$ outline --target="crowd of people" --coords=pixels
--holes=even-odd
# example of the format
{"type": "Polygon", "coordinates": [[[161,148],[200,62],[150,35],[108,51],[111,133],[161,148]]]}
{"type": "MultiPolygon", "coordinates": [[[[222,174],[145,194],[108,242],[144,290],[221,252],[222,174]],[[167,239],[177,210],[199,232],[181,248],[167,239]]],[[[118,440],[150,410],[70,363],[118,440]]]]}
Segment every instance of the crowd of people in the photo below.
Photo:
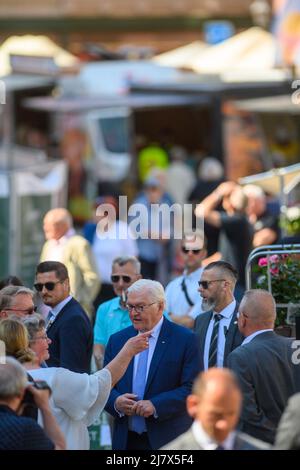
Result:
{"type": "MultiPolygon", "coordinates": [[[[300,448],[299,414],[300,372],[293,339],[275,334],[276,304],[271,294],[263,290],[245,290],[245,265],[252,247],[276,242],[279,235],[274,214],[268,212],[265,196],[256,186],[243,188],[235,183],[221,181],[222,175],[217,172],[218,182],[195,206],[195,217],[204,217],[204,231],[186,231],[176,245],[174,239],[166,240],[159,234],[136,240],[98,238],[97,223],[108,221],[109,213],[99,215],[84,229],[84,236],[76,234],[69,211],[62,208],[52,209],[44,218],[45,243],[36,269],[34,286],[24,286],[19,278],[12,276],[0,282],[0,344],[5,345],[6,356],[0,360],[0,449],[89,449],[88,427],[105,411],[109,414],[112,433],[112,450],[256,450],[300,448]],[[180,259],[181,273],[174,276],[174,258],[180,259]]],[[[144,192],[136,199],[148,209],[158,203],[172,204],[172,200],[164,190],[158,174],[145,179],[144,192]]],[[[130,228],[123,222],[115,222],[127,236],[130,228]]]]}

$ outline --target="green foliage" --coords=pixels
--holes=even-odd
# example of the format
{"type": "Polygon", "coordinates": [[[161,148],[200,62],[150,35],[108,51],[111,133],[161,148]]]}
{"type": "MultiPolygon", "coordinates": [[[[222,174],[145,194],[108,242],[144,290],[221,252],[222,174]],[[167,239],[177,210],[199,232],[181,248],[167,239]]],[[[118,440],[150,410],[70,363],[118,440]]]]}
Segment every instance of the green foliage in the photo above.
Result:
{"type": "MultiPolygon", "coordinates": [[[[269,265],[271,284],[271,289],[277,305],[278,304],[300,303],[300,258],[296,255],[273,255],[268,258],[260,258],[257,266],[254,267],[253,271],[257,273],[256,283],[255,287],[258,288],[269,290],[268,277],[268,263],[269,265]]],[[[286,323],[287,308],[281,307],[277,307],[277,315],[276,326],[287,324],[286,323]]]]}

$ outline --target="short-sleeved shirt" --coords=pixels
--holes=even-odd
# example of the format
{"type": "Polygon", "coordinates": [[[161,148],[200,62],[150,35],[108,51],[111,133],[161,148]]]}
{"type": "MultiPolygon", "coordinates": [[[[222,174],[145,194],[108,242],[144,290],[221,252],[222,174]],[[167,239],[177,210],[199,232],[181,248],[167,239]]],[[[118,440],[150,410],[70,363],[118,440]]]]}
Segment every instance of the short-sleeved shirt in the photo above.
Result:
{"type": "Polygon", "coordinates": [[[194,318],[202,312],[201,305],[201,298],[198,291],[198,281],[200,280],[203,270],[201,267],[189,274],[185,273],[181,276],[175,278],[167,285],[165,293],[166,299],[166,309],[168,313],[171,313],[175,316],[181,316],[188,315],[194,318]],[[185,282],[187,292],[189,298],[193,304],[193,306],[190,305],[184,292],[182,285],[183,281],[185,282]],[[196,310],[192,307],[197,305],[196,310]]]}
{"type": "Polygon", "coordinates": [[[219,242],[219,250],[222,256],[222,260],[226,261],[234,266],[238,273],[238,281],[241,285],[245,285],[245,269],[248,256],[252,250],[253,232],[253,228],[244,214],[237,214],[230,216],[223,212],[221,212],[221,222],[219,242]]]}
{"type": "Polygon", "coordinates": [[[0,450],[54,450],[55,447],[52,441],[48,438],[43,430],[33,419],[25,417],[19,416],[11,409],[8,406],[0,405],[0,450]]]}
{"type": "Polygon", "coordinates": [[[121,307],[119,297],[116,297],[111,300],[105,302],[99,306],[96,313],[96,317],[94,329],[94,344],[102,344],[106,346],[111,335],[119,331],[132,325],[129,317],[128,310],[121,307]]]}

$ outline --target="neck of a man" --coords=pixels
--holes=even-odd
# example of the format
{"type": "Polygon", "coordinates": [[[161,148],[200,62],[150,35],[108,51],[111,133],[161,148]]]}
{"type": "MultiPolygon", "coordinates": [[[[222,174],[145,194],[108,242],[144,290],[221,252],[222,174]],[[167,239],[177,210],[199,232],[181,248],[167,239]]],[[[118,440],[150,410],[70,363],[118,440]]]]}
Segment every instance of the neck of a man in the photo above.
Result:
{"type": "Polygon", "coordinates": [[[188,275],[196,271],[201,267],[201,262],[200,264],[191,266],[186,266],[186,272],[188,275]]]}
{"type": "Polygon", "coordinates": [[[214,310],[215,311],[218,313],[225,309],[232,301],[233,303],[234,298],[232,294],[231,294],[227,296],[219,302],[218,303],[215,307],[214,310]]]}

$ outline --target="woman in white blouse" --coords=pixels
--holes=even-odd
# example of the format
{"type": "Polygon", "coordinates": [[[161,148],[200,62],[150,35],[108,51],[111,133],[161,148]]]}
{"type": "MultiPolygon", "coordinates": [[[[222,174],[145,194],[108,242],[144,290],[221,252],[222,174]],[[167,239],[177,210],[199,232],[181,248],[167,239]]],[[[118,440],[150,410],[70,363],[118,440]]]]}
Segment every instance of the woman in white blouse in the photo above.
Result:
{"type": "Polygon", "coordinates": [[[63,368],[49,367],[40,367],[49,357],[48,347],[51,340],[47,338],[44,319],[39,315],[35,313],[24,320],[26,327],[18,320],[10,319],[2,320],[0,328],[0,339],[6,343],[6,348],[10,355],[14,355],[16,358],[20,357],[20,351],[24,351],[30,347],[35,353],[37,359],[23,364],[32,378],[36,380],[45,380],[53,390],[49,401],[52,411],[55,416],[66,439],[68,450],[89,450],[89,436],[87,427],[91,425],[99,416],[105,405],[112,387],[118,382],[125,372],[131,360],[135,355],[148,347],[148,332],[129,339],[117,356],[103,369],[91,375],[72,372],[63,368]]]}

